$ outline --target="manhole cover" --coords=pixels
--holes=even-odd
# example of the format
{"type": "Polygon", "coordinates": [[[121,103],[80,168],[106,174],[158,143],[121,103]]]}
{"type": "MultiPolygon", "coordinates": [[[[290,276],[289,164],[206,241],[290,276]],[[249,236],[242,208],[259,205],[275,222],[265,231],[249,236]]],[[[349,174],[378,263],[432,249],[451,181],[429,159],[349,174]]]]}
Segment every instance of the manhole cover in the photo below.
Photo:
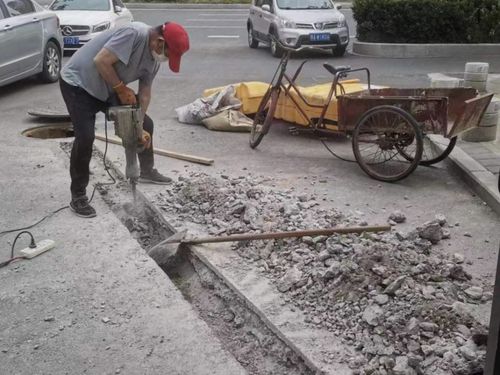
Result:
{"type": "Polygon", "coordinates": [[[57,120],[55,119],[64,120],[69,120],[70,118],[69,113],[68,115],[67,110],[63,109],[45,108],[35,108],[28,111],[28,115],[42,119],[50,119],[57,120]]]}
{"type": "Polygon", "coordinates": [[[35,127],[24,130],[21,134],[27,137],[43,139],[50,139],[65,138],[74,137],[74,132],[71,124],[63,124],[59,125],[47,125],[35,127]]]}

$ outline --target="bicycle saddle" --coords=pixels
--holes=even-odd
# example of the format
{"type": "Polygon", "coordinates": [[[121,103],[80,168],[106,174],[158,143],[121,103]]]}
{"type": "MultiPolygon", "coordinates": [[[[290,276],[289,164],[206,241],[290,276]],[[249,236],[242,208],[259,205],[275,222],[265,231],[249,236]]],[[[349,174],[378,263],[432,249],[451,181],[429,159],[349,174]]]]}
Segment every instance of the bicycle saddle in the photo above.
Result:
{"type": "Polygon", "coordinates": [[[335,67],[327,63],[324,63],[323,65],[325,69],[333,75],[335,75],[339,72],[347,71],[351,70],[351,66],[339,66],[335,67]]]}

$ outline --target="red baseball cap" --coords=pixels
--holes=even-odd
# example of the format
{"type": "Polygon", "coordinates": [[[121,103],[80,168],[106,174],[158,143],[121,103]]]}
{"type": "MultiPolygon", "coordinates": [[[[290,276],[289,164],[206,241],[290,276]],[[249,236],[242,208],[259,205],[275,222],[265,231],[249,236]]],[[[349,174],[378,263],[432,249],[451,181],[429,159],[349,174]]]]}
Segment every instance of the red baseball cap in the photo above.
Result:
{"type": "Polygon", "coordinates": [[[180,64],[182,55],[189,50],[189,37],[185,29],[180,25],[176,23],[172,22],[166,22],[163,26],[163,36],[165,40],[168,47],[169,57],[169,66],[172,71],[177,73],[180,69],[180,64]]]}

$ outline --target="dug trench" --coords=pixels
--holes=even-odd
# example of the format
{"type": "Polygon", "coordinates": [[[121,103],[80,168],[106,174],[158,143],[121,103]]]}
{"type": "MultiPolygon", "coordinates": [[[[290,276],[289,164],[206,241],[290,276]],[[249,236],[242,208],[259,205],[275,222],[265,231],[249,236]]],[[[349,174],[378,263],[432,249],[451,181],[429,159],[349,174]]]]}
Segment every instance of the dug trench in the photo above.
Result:
{"type": "MultiPolygon", "coordinates": [[[[247,304],[245,300],[219,277],[199,258],[188,247],[183,246],[174,263],[158,264],[174,283],[199,316],[211,329],[222,345],[246,370],[249,374],[306,375],[318,373],[315,369],[311,369],[303,355],[285,343],[247,304]]],[[[145,251],[173,234],[175,229],[167,222],[155,206],[139,191],[133,203],[130,187],[119,170],[108,161],[106,165],[110,166],[111,172],[116,180],[115,185],[97,185],[97,190],[104,201],[145,251]]],[[[94,149],[91,167],[94,171],[104,170],[103,154],[94,149]]],[[[61,143],[62,149],[69,155],[72,143],[61,143]]],[[[98,180],[106,179],[106,173],[99,172],[98,180]]]]}

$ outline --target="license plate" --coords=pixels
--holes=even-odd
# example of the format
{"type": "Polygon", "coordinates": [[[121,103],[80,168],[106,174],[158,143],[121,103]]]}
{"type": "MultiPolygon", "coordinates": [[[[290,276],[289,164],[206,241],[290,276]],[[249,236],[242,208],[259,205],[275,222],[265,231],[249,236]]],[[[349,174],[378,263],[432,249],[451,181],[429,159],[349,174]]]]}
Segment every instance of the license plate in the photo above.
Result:
{"type": "Polygon", "coordinates": [[[319,42],[330,41],[330,34],[328,33],[323,33],[319,34],[310,34],[310,41],[313,42],[319,42]]]}
{"type": "Polygon", "coordinates": [[[67,45],[78,45],[79,43],[79,37],[64,37],[64,44],[67,45]]]}

